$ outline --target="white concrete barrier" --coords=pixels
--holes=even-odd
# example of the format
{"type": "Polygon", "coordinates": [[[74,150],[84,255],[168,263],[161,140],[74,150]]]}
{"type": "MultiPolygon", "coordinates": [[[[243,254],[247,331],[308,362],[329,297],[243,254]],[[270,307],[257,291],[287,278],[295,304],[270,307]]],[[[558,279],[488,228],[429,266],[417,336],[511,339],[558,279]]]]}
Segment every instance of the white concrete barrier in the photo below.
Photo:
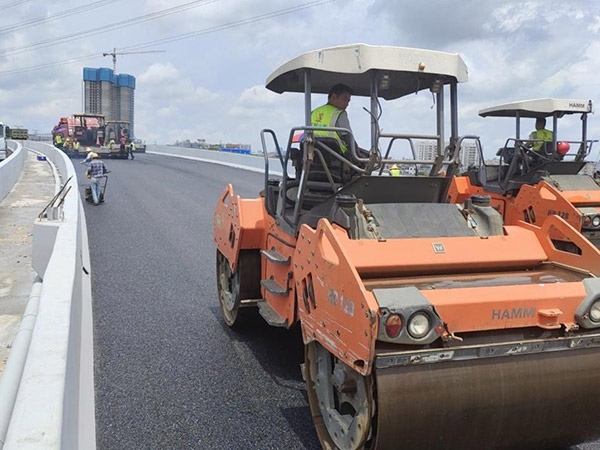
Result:
{"type": "Polygon", "coordinates": [[[12,189],[20,177],[27,157],[27,150],[23,149],[20,143],[16,141],[8,141],[8,146],[11,148],[12,152],[7,158],[0,163],[0,202],[4,199],[12,189]]]}
{"type": "MultiPolygon", "coordinates": [[[[223,165],[240,169],[263,173],[265,164],[263,155],[248,155],[191,148],[160,145],[147,145],[146,153],[163,155],[176,157],[223,165]]],[[[269,175],[282,176],[282,166],[278,158],[269,158],[269,175]]]]}
{"type": "Polygon", "coordinates": [[[9,426],[4,449],[96,449],[93,365],[93,347],[90,269],[87,230],[74,167],[66,154],[50,145],[28,141],[23,145],[44,154],[55,165],[63,184],[71,177],[67,187],[71,189],[64,198],[53,250],[43,274],[43,281],[39,302],[39,308],[19,389],[9,426]]]}

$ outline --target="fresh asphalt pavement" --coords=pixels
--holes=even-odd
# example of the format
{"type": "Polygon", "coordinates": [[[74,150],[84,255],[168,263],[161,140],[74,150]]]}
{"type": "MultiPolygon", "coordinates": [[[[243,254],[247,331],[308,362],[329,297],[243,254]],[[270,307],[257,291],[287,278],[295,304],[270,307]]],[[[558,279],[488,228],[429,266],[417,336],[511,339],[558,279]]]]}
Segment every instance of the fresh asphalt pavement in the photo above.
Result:
{"type": "MultiPolygon", "coordinates": [[[[261,174],[201,162],[148,154],[137,154],[135,161],[115,160],[104,161],[110,172],[104,203],[98,206],[85,204],[91,254],[94,324],[97,439],[99,449],[319,449],[319,444],[313,426],[300,370],[303,352],[299,329],[289,331],[271,327],[259,319],[238,331],[231,331],[220,318],[215,281],[215,251],[212,235],[212,218],[217,199],[228,182],[233,182],[236,193],[246,198],[256,197],[264,179],[261,174]]],[[[84,166],[75,160],[82,194],[86,183],[84,166]]],[[[578,447],[582,450],[600,450],[600,443],[578,447]]]]}

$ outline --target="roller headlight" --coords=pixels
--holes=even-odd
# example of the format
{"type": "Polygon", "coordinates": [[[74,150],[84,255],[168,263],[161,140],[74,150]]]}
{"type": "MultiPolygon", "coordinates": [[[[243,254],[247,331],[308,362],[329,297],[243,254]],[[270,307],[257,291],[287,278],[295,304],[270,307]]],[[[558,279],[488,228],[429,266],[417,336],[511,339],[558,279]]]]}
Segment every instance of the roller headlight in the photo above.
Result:
{"type": "Polygon", "coordinates": [[[590,320],[594,322],[599,323],[600,321],[600,301],[596,301],[592,306],[589,313],[590,320]]]}
{"type": "Polygon", "coordinates": [[[600,227],[600,216],[596,215],[597,216],[594,216],[591,223],[594,228],[596,228],[600,227]]]}
{"type": "MultiPolygon", "coordinates": [[[[415,313],[410,319],[408,323],[408,331],[411,336],[416,339],[420,339],[426,336],[430,332],[431,328],[431,322],[427,314],[423,313],[415,313]]],[[[600,311],[598,311],[599,315],[600,317],[600,311]]],[[[599,307],[600,309],[600,302],[599,307]]]]}

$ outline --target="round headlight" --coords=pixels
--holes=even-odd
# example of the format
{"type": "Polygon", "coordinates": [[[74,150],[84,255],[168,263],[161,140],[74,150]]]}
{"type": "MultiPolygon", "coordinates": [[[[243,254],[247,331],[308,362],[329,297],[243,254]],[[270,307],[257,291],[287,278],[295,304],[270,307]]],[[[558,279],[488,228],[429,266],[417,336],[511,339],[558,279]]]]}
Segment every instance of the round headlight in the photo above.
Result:
{"type": "Polygon", "coordinates": [[[592,226],[596,228],[600,226],[600,216],[597,215],[593,217],[592,222],[592,226]]]}
{"type": "Polygon", "coordinates": [[[600,322],[600,300],[594,303],[591,308],[590,311],[589,315],[590,319],[594,322],[600,322]]]}
{"type": "Polygon", "coordinates": [[[424,313],[415,313],[411,318],[408,323],[408,329],[409,333],[413,338],[418,339],[425,337],[429,332],[431,328],[430,318],[424,313]]]}

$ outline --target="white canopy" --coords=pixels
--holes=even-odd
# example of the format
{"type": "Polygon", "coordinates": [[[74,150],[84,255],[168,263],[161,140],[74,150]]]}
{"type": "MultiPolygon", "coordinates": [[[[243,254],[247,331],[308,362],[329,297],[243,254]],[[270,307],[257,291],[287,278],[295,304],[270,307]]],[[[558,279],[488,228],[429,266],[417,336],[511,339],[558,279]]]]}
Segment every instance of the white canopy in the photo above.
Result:
{"type": "Polygon", "coordinates": [[[384,83],[380,83],[379,96],[387,100],[397,98],[430,87],[437,78],[445,84],[456,82],[466,82],[468,78],[467,66],[458,54],[400,47],[382,46],[375,46],[364,44],[350,44],[312,51],[301,55],[285,63],[271,74],[266,81],[266,88],[278,93],[289,92],[304,92],[304,69],[310,69],[311,93],[328,93],[331,87],[338,83],[346,84],[359,96],[370,96],[371,78],[372,71],[388,72],[389,83],[384,83]]]}
{"type": "Polygon", "coordinates": [[[520,117],[533,118],[552,116],[555,113],[571,114],[576,113],[590,113],[592,110],[592,101],[576,99],[563,99],[544,98],[540,99],[535,99],[519,101],[500,105],[481,110],[478,114],[482,117],[515,117],[518,111],[520,117]]]}

